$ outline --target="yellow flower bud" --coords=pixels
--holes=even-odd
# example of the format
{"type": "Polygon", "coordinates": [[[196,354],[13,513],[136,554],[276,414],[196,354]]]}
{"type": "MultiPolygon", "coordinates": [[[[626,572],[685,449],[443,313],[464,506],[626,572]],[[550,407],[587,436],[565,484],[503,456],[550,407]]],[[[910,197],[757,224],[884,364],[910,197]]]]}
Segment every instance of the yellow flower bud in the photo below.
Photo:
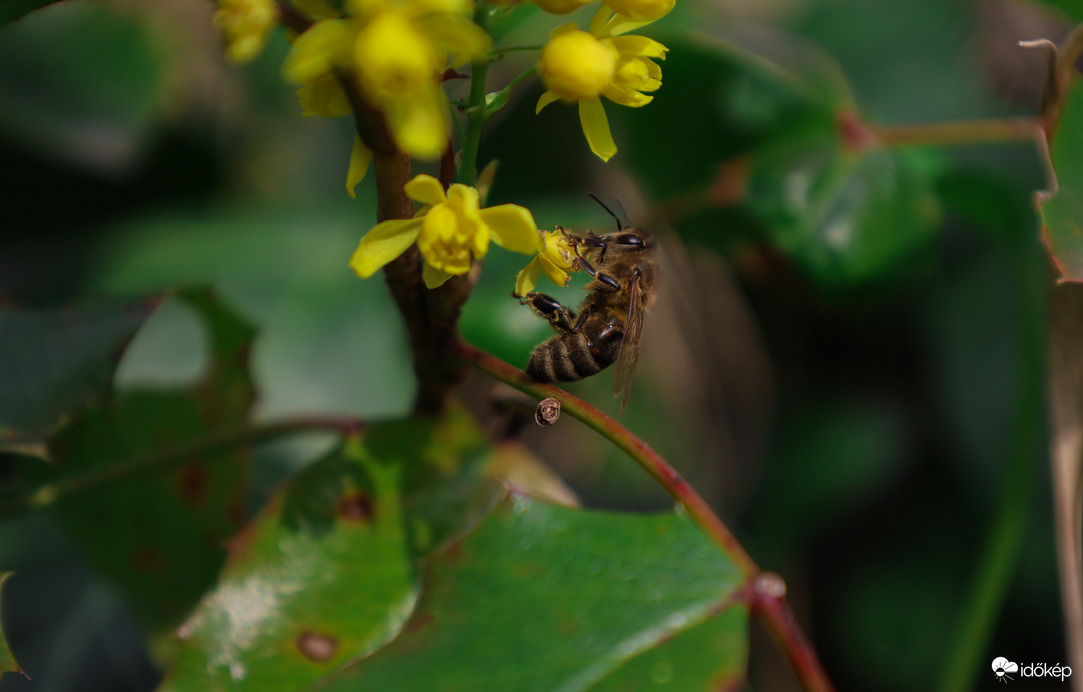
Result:
{"type": "Polygon", "coordinates": [[[572,30],[557,35],[546,44],[542,52],[539,67],[548,89],[563,100],[574,101],[597,98],[603,91],[612,78],[617,65],[618,53],[612,46],[603,43],[589,33],[579,30],[572,30]]]}
{"type": "Polygon", "coordinates": [[[547,12],[554,14],[567,14],[576,10],[588,3],[591,0],[533,0],[534,4],[547,12]]]}
{"type": "Polygon", "coordinates": [[[355,60],[359,68],[359,82],[372,102],[377,105],[415,94],[435,83],[437,74],[437,60],[431,41],[421,34],[409,17],[399,11],[386,11],[379,14],[361,30],[355,43],[355,60]]]}
{"type": "Polygon", "coordinates": [[[214,24],[222,31],[227,40],[227,55],[233,62],[248,62],[257,57],[262,51],[277,20],[277,10],[272,0],[220,0],[213,19],[214,24]]]}
{"type": "Polygon", "coordinates": [[[660,18],[670,12],[675,5],[675,0],[606,0],[606,5],[619,14],[634,20],[652,20],[660,18]]]}

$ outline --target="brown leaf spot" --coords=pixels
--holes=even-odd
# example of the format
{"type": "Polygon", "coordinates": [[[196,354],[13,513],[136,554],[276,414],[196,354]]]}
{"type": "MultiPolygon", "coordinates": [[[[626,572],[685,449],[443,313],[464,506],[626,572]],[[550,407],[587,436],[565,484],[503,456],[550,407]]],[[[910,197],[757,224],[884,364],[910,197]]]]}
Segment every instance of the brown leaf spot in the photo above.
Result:
{"type": "Polygon", "coordinates": [[[374,513],[374,508],[371,497],[364,493],[358,492],[350,492],[341,497],[337,504],[337,512],[340,517],[347,521],[352,521],[367,522],[372,520],[374,513]]]}
{"type": "Polygon", "coordinates": [[[334,638],[304,630],[297,638],[296,645],[299,651],[307,658],[316,662],[324,662],[330,659],[334,654],[337,647],[338,643],[334,638]]]}
{"type": "Polygon", "coordinates": [[[181,496],[185,503],[191,506],[198,506],[206,497],[209,485],[208,471],[200,464],[191,464],[180,471],[179,488],[181,496]]]}

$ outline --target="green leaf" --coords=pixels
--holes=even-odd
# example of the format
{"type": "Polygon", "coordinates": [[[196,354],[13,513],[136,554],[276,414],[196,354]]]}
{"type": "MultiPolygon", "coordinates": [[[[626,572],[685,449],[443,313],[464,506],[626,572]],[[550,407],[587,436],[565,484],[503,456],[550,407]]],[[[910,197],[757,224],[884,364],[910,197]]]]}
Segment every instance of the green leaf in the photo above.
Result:
{"type": "Polygon", "coordinates": [[[347,661],[365,655],[395,635],[416,602],[417,586],[404,516],[400,466],[380,462],[355,438],[303,473],[270,501],[254,522],[234,540],[228,562],[219,583],[180,630],[180,654],[161,689],[165,692],[225,690],[304,690],[347,661]]]}
{"type": "Polygon", "coordinates": [[[61,416],[108,394],[120,353],[138,328],[154,309],[156,302],[113,301],[89,303],[57,309],[36,311],[0,308],[0,430],[16,431],[25,436],[36,436],[56,424],[61,416]]]}
{"type": "Polygon", "coordinates": [[[1063,281],[1083,281],[1083,162],[1078,154],[1083,150],[1083,88],[1077,78],[1068,90],[1060,114],[1060,123],[1050,142],[1050,155],[1060,188],[1053,197],[1044,200],[1039,195],[1039,206],[1043,220],[1045,241],[1063,281]]]}
{"type": "Polygon", "coordinates": [[[225,542],[245,521],[248,483],[248,449],[236,446],[218,448],[206,442],[243,428],[253,395],[247,368],[247,354],[254,333],[249,325],[206,292],[191,292],[184,296],[207,324],[212,356],[208,373],[192,392],[132,392],[105,406],[90,409],[60,429],[50,442],[50,453],[55,465],[53,484],[40,490],[37,497],[52,508],[71,536],[101,572],[113,580],[151,631],[176,626],[213,582],[225,556],[225,542]],[[158,473],[132,474],[131,468],[158,473]]]}
{"type": "MultiPolygon", "coordinates": [[[[384,648],[347,668],[321,689],[337,692],[362,689],[393,690],[586,690],[616,675],[615,683],[627,676],[620,671],[629,665],[654,667],[659,661],[677,662],[690,654],[679,636],[711,620],[726,609],[743,580],[738,568],[686,518],[677,514],[635,515],[575,510],[511,495],[469,536],[431,556],[422,578],[422,600],[403,632],[384,648]],[[655,649],[670,646],[668,655],[655,649]],[[652,655],[640,665],[635,659],[652,655]]],[[[732,679],[737,655],[742,659],[747,633],[728,622],[723,640],[714,639],[701,654],[722,648],[742,653],[719,656],[710,675],[732,679]]],[[[670,686],[673,690],[703,688],[670,686]]]]}
{"type": "MultiPolygon", "coordinates": [[[[8,643],[7,639],[2,630],[0,630],[0,675],[7,672],[14,672],[23,673],[22,669],[17,663],[8,643]]],[[[0,574],[0,593],[2,593],[4,584],[12,573],[0,574]]]]}
{"type": "MultiPolygon", "coordinates": [[[[0,113],[0,130],[25,147],[43,151],[95,170],[115,172],[134,165],[151,122],[165,78],[165,62],[160,41],[153,36],[149,22],[141,21],[105,3],[89,2],[65,2],[30,15],[0,31],[0,100],[5,106],[0,113]]],[[[9,18],[31,8],[3,11],[9,18]]]]}
{"type": "Polygon", "coordinates": [[[750,157],[744,202],[766,229],[769,238],[818,284],[827,288],[851,288],[907,275],[913,269],[910,260],[930,243],[939,220],[939,209],[931,179],[922,160],[906,153],[885,150],[872,143],[858,143],[856,148],[844,141],[847,120],[854,117],[842,113],[836,118],[816,120],[775,140],[750,157]]]}
{"type": "Polygon", "coordinates": [[[488,459],[486,439],[466,412],[453,407],[440,419],[410,419],[373,425],[290,482],[231,545],[229,558],[218,587],[204,599],[190,620],[179,630],[179,656],[169,672],[162,692],[194,690],[305,690],[348,662],[368,654],[397,634],[414,607],[418,590],[415,562],[434,547],[461,533],[494,505],[496,486],[484,474],[488,459]]]}
{"type": "Polygon", "coordinates": [[[57,2],[57,0],[8,0],[0,8],[0,28],[15,21],[29,13],[35,10],[57,2]]]}
{"type": "Polygon", "coordinates": [[[634,658],[600,683],[590,688],[591,692],[659,692],[739,689],[744,681],[748,655],[748,611],[743,605],[728,606],[722,613],[678,634],[672,639],[634,658]]]}

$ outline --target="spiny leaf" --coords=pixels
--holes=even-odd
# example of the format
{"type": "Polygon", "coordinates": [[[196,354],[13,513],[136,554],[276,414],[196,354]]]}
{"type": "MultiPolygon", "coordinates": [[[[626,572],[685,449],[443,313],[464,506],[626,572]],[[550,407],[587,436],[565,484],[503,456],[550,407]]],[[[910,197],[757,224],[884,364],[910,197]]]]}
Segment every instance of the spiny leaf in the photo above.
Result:
{"type": "Polygon", "coordinates": [[[1058,191],[1051,197],[1039,194],[1039,207],[1043,221],[1043,236],[1062,281],[1083,281],[1083,161],[1079,155],[1083,150],[1083,87],[1077,77],[1068,89],[1060,113],[1059,125],[1050,142],[1050,155],[1059,185],[1058,191]]]}
{"type": "MultiPolygon", "coordinates": [[[[712,620],[729,606],[742,581],[740,570],[685,517],[673,514],[646,516],[575,510],[511,495],[472,534],[435,554],[424,570],[422,599],[403,632],[384,648],[348,667],[321,689],[342,692],[364,689],[383,691],[437,689],[447,692],[486,689],[509,691],[587,690],[611,678],[624,679],[621,669],[667,645],[673,649],[641,664],[653,668],[656,663],[682,660],[688,653],[679,635],[712,620]]],[[[699,652],[714,659],[708,675],[724,679],[740,678],[747,633],[727,619],[721,635],[710,627],[703,636],[714,640],[699,652]],[[728,653],[718,657],[719,646],[728,653]]],[[[669,689],[701,689],[688,681],[702,678],[698,672],[669,689]]]]}
{"type": "Polygon", "coordinates": [[[120,354],[135,332],[156,306],[156,301],[102,301],[47,310],[24,310],[13,308],[0,308],[0,428],[23,437],[33,437],[43,433],[58,422],[61,416],[97,399],[104,399],[108,393],[120,354]]]}
{"type": "Polygon", "coordinates": [[[180,654],[161,689],[165,692],[228,690],[301,690],[352,659],[366,654],[393,637],[412,609],[416,599],[415,575],[404,520],[399,466],[384,464],[368,455],[356,438],[303,473],[271,500],[254,522],[234,540],[228,562],[219,583],[180,631],[180,654]]]}
{"type": "Polygon", "coordinates": [[[497,488],[484,476],[488,449],[480,431],[466,412],[453,407],[440,419],[411,419],[375,424],[290,482],[232,544],[222,579],[179,632],[179,656],[167,675],[162,692],[218,690],[299,690],[321,681],[345,663],[367,655],[399,632],[417,599],[416,559],[462,530],[492,506],[497,488]]]}
{"type": "MultiPolygon", "coordinates": [[[[6,637],[0,630],[0,675],[7,672],[16,672],[25,674],[16,661],[14,656],[11,651],[6,637]]],[[[4,584],[12,573],[4,573],[0,575],[0,593],[2,593],[4,584]]]]}
{"type": "MultiPolygon", "coordinates": [[[[205,378],[192,392],[133,392],[77,416],[59,430],[49,443],[50,456],[55,463],[47,483],[34,496],[39,504],[48,505],[98,569],[114,581],[151,632],[177,625],[214,581],[225,555],[225,542],[245,521],[248,480],[248,449],[241,447],[215,449],[212,444],[199,454],[177,455],[197,442],[243,427],[253,395],[247,369],[247,351],[255,330],[204,291],[184,295],[206,322],[212,346],[211,362],[205,378]],[[137,476],[130,473],[132,464],[152,471],[137,476]]],[[[41,469],[25,464],[21,467],[39,477],[41,469]]]]}

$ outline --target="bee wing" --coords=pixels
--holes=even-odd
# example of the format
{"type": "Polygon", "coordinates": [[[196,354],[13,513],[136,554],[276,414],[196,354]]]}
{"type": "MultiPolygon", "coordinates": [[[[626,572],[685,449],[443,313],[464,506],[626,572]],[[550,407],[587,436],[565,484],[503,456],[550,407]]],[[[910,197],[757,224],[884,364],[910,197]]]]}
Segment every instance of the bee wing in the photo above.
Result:
{"type": "Polygon", "coordinates": [[[629,305],[627,321],[618,354],[613,391],[615,397],[622,397],[620,410],[623,414],[629,398],[632,380],[637,367],[644,315],[644,309],[640,294],[639,277],[638,271],[633,277],[630,289],[629,305]]]}

